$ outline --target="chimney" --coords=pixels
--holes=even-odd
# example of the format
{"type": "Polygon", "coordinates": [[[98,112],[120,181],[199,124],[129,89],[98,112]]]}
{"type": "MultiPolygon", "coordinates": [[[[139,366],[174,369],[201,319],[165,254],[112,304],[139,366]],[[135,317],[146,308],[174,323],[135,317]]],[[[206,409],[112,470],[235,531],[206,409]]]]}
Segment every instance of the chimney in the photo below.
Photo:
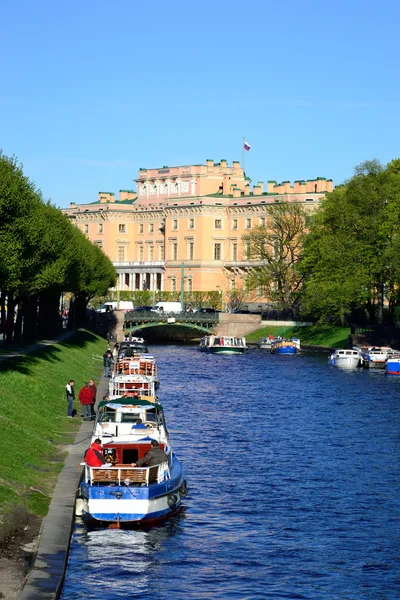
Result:
{"type": "Polygon", "coordinates": [[[223,178],[223,195],[225,196],[231,194],[231,185],[232,187],[231,176],[229,175],[224,175],[223,178]]]}
{"type": "Polygon", "coordinates": [[[282,181],[283,189],[283,193],[287,194],[291,192],[292,191],[291,188],[290,181],[284,181],[283,183],[282,181]]]}
{"type": "Polygon", "coordinates": [[[247,183],[245,185],[244,191],[244,195],[246,196],[250,196],[250,185],[251,184],[247,183]]]}
{"type": "Polygon", "coordinates": [[[111,202],[115,202],[115,194],[110,192],[99,192],[98,194],[98,198],[99,202],[104,204],[105,203],[111,202]]]}
{"type": "Polygon", "coordinates": [[[238,161],[233,161],[232,166],[233,170],[240,169],[240,162],[238,161]]]}
{"type": "Polygon", "coordinates": [[[303,189],[302,188],[303,180],[296,180],[295,182],[294,180],[294,185],[293,192],[296,193],[302,193],[303,189]]]}
{"type": "Polygon", "coordinates": [[[276,180],[268,180],[267,189],[268,193],[275,193],[274,187],[276,184],[276,180]]]}
{"type": "Polygon", "coordinates": [[[257,184],[258,187],[261,187],[261,193],[265,192],[264,191],[264,185],[263,181],[258,181],[257,184]]]}
{"type": "Polygon", "coordinates": [[[254,185],[253,188],[253,194],[254,196],[258,196],[262,195],[262,187],[259,185],[254,185]]]}
{"type": "Polygon", "coordinates": [[[241,196],[241,189],[237,187],[234,187],[233,190],[233,197],[236,198],[240,198],[241,196]]]}
{"type": "Polygon", "coordinates": [[[227,160],[225,159],[221,159],[220,164],[220,165],[222,168],[226,168],[227,166],[227,160]]]}
{"type": "Polygon", "coordinates": [[[74,202],[70,202],[70,208],[76,208],[76,203],[74,202]]]}
{"type": "Polygon", "coordinates": [[[135,200],[137,197],[137,193],[133,190],[119,190],[119,201],[128,200],[135,200]]]}
{"type": "Polygon", "coordinates": [[[333,181],[331,180],[327,180],[326,191],[328,192],[332,192],[333,190],[333,181]]]}
{"type": "Polygon", "coordinates": [[[214,167],[214,160],[212,159],[206,159],[206,166],[210,168],[213,167],[214,167]]]}

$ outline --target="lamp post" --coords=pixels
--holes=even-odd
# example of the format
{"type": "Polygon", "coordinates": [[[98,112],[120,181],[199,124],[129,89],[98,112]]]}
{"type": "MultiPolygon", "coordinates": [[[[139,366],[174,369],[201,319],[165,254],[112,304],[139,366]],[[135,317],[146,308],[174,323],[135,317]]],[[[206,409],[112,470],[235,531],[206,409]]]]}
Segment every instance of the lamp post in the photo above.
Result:
{"type": "Polygon", "coordinates": [[[185,310],[184,295],[184,262],[182,262],[181,267],[181,306],[182,314],[185,310]]]}

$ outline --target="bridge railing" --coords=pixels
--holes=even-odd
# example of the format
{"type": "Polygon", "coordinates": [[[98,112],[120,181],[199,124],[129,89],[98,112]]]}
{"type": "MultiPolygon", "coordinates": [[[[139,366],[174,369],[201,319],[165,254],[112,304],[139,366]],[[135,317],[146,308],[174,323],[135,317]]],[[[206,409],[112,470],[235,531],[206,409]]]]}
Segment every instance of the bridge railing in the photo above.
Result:
{"type": "Polygon", "coordinates": [[[130,323],[148,323],[146,322],[170,323],[174,322],[179,323],[208,324],[213,324],[219,321],[219,313],[173,313],[162,315],[156,313],[136,311],[127,311],[125,314],[125,324],[130,323]]]}

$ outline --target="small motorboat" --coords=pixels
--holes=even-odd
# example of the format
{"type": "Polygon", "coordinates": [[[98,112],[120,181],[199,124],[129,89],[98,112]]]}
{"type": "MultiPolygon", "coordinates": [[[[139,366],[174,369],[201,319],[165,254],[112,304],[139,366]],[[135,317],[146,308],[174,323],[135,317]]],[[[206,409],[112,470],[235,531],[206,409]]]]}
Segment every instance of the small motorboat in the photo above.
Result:
{"type": "Polygon", "coordinates": [[[340,368],[347,369],[354,369],[362,365],[363,360],[359,351],[354,349],[336,349],[331,355],[329,360],[332,365],[340,368]]]}
{"type": "Polygon", "coordinates": [[[299,348],[300,344],[299,339],[288,340],[282,339],[284,340],[274,340],[271,346],[271,353],[281,355],[292,355],[296,354],[299,348]]]}
{"type": "Polygon", "coordinates": [[[368,346],[362,346],[360,352],[363,362],[364,368],[385,369],[387,359],[395,354],[394,350],[392,348],[385,346],[377,347],[379,346],[366,347],[368,346]]]}

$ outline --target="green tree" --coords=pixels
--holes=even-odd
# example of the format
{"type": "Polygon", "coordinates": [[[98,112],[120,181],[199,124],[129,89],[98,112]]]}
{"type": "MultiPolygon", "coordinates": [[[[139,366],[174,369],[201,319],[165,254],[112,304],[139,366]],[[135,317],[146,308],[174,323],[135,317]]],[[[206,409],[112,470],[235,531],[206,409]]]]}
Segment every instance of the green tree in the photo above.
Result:
{"type": "Polygon", "coordinates": [[[385,168],[375,160],[363,163],[355,169],[355,175],[343,186],[337,188],[327,196],[311,219],[309,233],[305,242],[302,267],[305,280],[302,308],[321,319],[335,319],[341,322],[354,319],[356,314],[365,316],[369,322],[382,323],[385,302],[390,301],[392,309],[396,301],[400,279],[395,257],[399,242],[400,206],[400,161],[394,161],[385,168]]]}
{"type": "Polygon", "coordinates": [[[300,267],[307,214],[302,204],[295,202],[284,202],[271,205],[268,209],[266,222],[265,226],[257,226],[242,237],[247,258],[255,262],[245,283],[250,289],[263,288],[265,295],[280,308],[284,310],[296,311],[302,282],[302,273],[300,267]]]}

